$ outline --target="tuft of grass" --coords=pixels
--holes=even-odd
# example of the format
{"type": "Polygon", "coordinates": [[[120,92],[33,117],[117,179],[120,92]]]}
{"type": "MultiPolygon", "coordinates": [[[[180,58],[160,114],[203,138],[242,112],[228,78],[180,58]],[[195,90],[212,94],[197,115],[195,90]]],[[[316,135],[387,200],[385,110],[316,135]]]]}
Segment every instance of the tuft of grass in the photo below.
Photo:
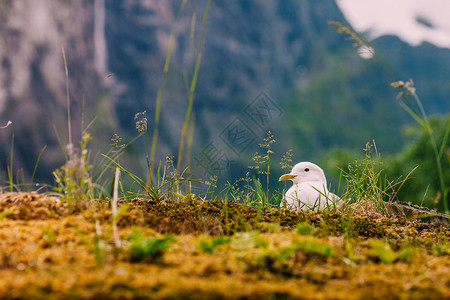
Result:
{"type": "Polygon", "coordinates": [[[17,213],[17,211],[12,209],[6,209],[8,210],[3,210],[0,214],[0,219],[6,218],[11,215],[13,215],[17,213]]]}
{"type": "Polygon", "coordinates": [[[290,260],[296,259],[298,253],[303,253],[308,260],[313,257],[318,257],[328,259],[328,258],[333,259],[337,258],[333,247],[321,241],[311,240],[305,240],[301,241],[296,241],[291,243],[291,245],[279,248],[267,250],[263,251],[257,258],[257,266],[265,268],[274,273],[280,273],[286,276],[292,276],[295,272],[290,265],[290,260]]]}
{"type": "Polygon", "coordinates": [[[302,241],[295,243],[295,247],[296,251],[300,250],[304,251],[308,253],[317,254],[327,257],[335,258],[336,257],[334,248],[331,246],[322,242],[320,242],[305,240],[306,241],[302,241]]]}
{"type": "Polygon", "coordinates": [[[220,237],[208,238],[200,238],[197,244],[198,249],[205,253],[210,253],[210,254],[214,253],[215,248],[221,245],[227,244],[231,242],[231,238],[227,236],[218,236],[220,237]]]}
{"type": "Polygon", "coordinates": [[[397,253],[391,249],[391,247],[386,243],[380,240],[372,239],[369,240],[370,245],[370,249],[369,254],[370,256],[378,258],[382,263],[389,264],[394,262],[398,257],[397,253]]]}
{"type": "Polygon", "coordinates": [[[63,196],[61,197],[71,205],[77,205],[86,200],[93,198],[93,184],[91,174],[93,166],[89,161],[89,154],[87,146],[92,137],[85,131],[80,142],[80,148],[78,148],[72,143],[67,144],[66,149],[67,156],[68,158],[65,164],[61,167],[53,172],[55,178],[56,184],[55,190],[63,196]]]}
{"type": "Polygon", "coordinates": [[[177,240],[172,236],[167,236],[159,238],[148,238],[144,237],[140,231],[136,229],[134,229],[132,234],[127,237],[129,244],[127,251],[129,258],[131,262],[145,262],[149,263],[160,262],[166,250],[170,248],[171,243],[175,242],[177,240]]]}
{"type": "Polygon", "coordinates": [[[254,155],[253,159],[254,165],[249,167],[249,168],[257,171],[258,177],[257,179],[253,179],[255,195],[257,196],[257,202],[263,209],[268,205],[270,197],[269,190],[270,165],[271,159],[271,155],[275,153],[271,149],[272,145],[275,141],[273,134],[269,130],[264,139],[262,144],[259,144],[260,148],[265,149],[265,154],[259,154],[257,151],[254,155]]]}
{"type": "Polygon", "coordinates": [[[106,260],[107,252],[107,245],[105,241],[100,236],[96,235],[94,238],[93,242],[93,246],[91,249],[91,253],[93,254],[98,266],[104,266],[106,260]]]}
{"type": "Polygon", "coordinates": [[[403,180],[397,181],[393,181],[388,179],[385,173],[383,163],[381,159],[381,155],[377,150],[375,142],[367,143],[364,151],[364,157],[361,162],[357,160],[347,166],[347,170],[341,169],[341,174],[346,180],[346,190],[342,198],[344,200],[340,209],[351,213],[362,210],[371,210],[383,214],[389,214],[384,202],[391,202],[395,200],[399,190],[408,179],[412,171],[403,180]],[[374,152],[375,158],[372,157],[374,152]]]}
{"type": "Polygon", "coordinates": [[[437,256],[450,255],[450,243],[446,242],[448,243],[440,244],[436,244],[432,246],[432,253],[437,256]]]}
{"type": "MultiPolygon", "coordinates": [[[[67,123],[68,141],[66,145],[60,138],[55,126],[55,132],[64,154],[66,160],[65,164],[53,172],[56,185],[54,188],[55,191],[62,195],[62,200],[67,201],[72,211],[85,206],[87,202],[94,199],[96,195],[96,189],[102,190],[93,179],[94,165],[91,161],[90,152],[88,149],[88,145],[92,138],[87,130],[95,119],[85,127],[84,118],[84,108],[85,100],[83,97],[81,123],[81,139],[76,147],[72,139],[71,108],[69,81],[69,75],[66,56],[64,48],[62,48],[62,54],[65,72],[66,86],[67,123]]],[[[41,151],[38,162],[42,153],[41,151]]]]}

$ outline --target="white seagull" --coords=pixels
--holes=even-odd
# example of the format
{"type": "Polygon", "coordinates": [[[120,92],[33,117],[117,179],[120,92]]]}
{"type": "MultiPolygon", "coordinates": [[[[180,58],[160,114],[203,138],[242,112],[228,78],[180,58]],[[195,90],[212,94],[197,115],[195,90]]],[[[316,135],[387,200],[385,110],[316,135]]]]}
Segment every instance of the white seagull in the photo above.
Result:
{"type": "MultiPolygon", "coordinates": [[[[278,181],[292,180],[293,185],[286,193],[283,200],[286,204],[286,208],[292,209],[311,210],[316,210],[331,209],[335,208],[339,205],[340,199],[337,195],[329,192],[327,188],[327,184],[325,175],[322,169],[318,166],[310,162],[300,162],[294,166],[289,174],[285,174],[280,177],[278,181]]],[[[283,207],[283,201],[280,205],[283,207]]]]}

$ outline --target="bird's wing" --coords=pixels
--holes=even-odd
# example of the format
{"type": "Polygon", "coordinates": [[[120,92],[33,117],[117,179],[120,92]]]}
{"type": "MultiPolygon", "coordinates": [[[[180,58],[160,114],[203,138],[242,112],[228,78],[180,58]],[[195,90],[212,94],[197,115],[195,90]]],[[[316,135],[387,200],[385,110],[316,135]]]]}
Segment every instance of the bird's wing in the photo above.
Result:
{"type": "Polygon", "coordinates": [[[317,200],[321,198],[321,194],[314,188],[313,188],[311,184],[305,183],[294,185],[287,191],[285,195],[286,207],[291,209],[293,208],[297,209],[308,210],[313,208],[317,205],[318,201],[317,200]]]}
{"type": "Polygon", "coordinates": [[[332,208],[336,207],[336,203],[341,199],[336,195],[329,192],[325,185],[324,185],[319,182],[307,182],[296,185],[294,185],[285,193],[286,208],[307,210],[314,209],[325,209],[332,208]]]}
{"type": "Polygon", "coordinates": [[[305,209],[307,208],[302,208],[306,205],[299,199],[305,199],[305,192],[303,188],[299,185],[293,185],[286,193],[284,199],[285,200],[286,208],[293,209],[305,209]]]}

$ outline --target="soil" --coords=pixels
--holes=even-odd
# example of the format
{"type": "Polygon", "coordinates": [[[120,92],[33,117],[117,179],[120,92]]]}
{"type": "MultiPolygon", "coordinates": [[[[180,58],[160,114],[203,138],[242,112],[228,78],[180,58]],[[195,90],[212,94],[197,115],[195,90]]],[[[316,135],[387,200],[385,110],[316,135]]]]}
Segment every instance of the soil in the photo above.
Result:
{"type": "Polygon", "coordinates": [[[79,201],[70,204],[57,197],[35,193],[5,193],[0,195],[0,299],[7,299],[280,299],[450,299],[450,230],[447,222],[431,222],[423,214],[415,215],[352,214],[333,212],[307,212],[268,207],[259,209],[235,202],[205,201],[188,197],[179,201],[157,201],[146,199],[123,200],[117,222],[118,239],[114,235],[111,208],[108,201],[79,201]]]}

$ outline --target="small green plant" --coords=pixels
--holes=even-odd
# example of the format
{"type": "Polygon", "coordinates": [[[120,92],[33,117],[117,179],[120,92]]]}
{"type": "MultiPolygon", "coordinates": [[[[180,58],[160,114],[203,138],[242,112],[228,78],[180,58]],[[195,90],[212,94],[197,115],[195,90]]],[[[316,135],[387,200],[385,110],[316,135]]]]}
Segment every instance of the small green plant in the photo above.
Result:
{"type": "Polygon", "coordinates": [[[9,209],[2,211],[0,214],[0,219],[6,218],[11,215],[13,215],[17,213],[18,213],[18,211],[13,209],[9,209]]]}
{"type": "Polygon", "coordinates": [[[47,228],[41,228],[43,235],[42,239],[45,241],[46,245],[46,246],[50,246],[56,244],[56,240],[54,232],[51,229],[47,228]]]}
{"type": "Polygon", "coordinates": [[[258,258],[258,264],[263,266],[269,269],[269,270],[277,272],[282,270],[275,264],[284,264],[293,257],[295,253],[301,252],[307,255],[319,256],[326,258],[336,258],[335,249],[331,246],[325,243],[319,241],[309,240],[302,241],[298,241],[294,242],[290,245],[285,247],[275,249],[265,250],[258,258]]]}
{"type": "Polygon", "coordinates": [[[343,257],[343,259],[344,261],[355,262],[360,260],[361,258],[357,253],[355,250],[355,244],[354,240],[348,238],[344,240],[344,243],[345,257],[343,257]]]}
{"type": "Polygon", "coordinates": [[[210,238],[201,238],[198,242],[197,247],[202,251],[206,253],[210,253],[210,254],[214,253],[216,247],[222,245],[227,244],[231,242],[231,238],[227,236],[218,236],[220,237],[210,238]]]}
{"type": "MultiPolygon", "coordinates": [[[[173,162],[170,156],[167,157],[166,166],[165,164],[162,170],[161,163],[159,164],[154,177],[152,180],[145,180],[136,175],[132,172],[126,169],[116,160],[106,154],[102,154],[103,157],[107,159],[110,163],[120,170],[120,172],[126,174],[131,179],[133,183],[137,185],[150,197],[156,200],[160,200],[170,194],[179,195],[179,186],[184,183],[185,183],[191,180],[183,178],[184,172],[178,176],[176,169],[173,166],[173,162]]],[[[136,193],[129,192],[136,197],[136,193]]]]}
{"type": "Polygon", "coordinates": [[[369,256],[379,259],[382,263],[386,264],[390,264],[398,260],[406,260],[412,257],[416,252],[416,250],[412,248],[405,248],[398,252],[392,250],[388,243],[380,240],[374,239],[370,239],[369,242],[370,247],[369,252],[369,256]]]}
{"type": "Polygon", "coordinates": [[[305,240],[306,241],[301,241],[294,244],[295,248],[298,250],[302,250],[308,253],[317,254],[327,257],[335,258],[336,257],[334,248],[331,246],[322,242],[320,242],[305,240]]]}
{"type": "Polygon", "coordinates": [[[258,202],[262,205],[263,209],[269,202],[269,187],[270,165],[270,156],[274,153],[271,149],[271,146],[275,141],[273,134],[268,130],[266,137],[263,141],[263,143],[258,145],[263,149],[265,149],[265,155],[260,154],[256,152],[253,158],[254,164],[253,166],[249,166],[250,169],[256,170],[258,175],[258,179],[254,181],[254,188],[257,193],[259,200],[258,202]]]}
{"type": "Polygon", "coordinates": [[[450,253],[450,243],[448,239],[448,237],[446,233],[446,230],[441,227],[439,235],[439,238],[438,243],[434,244],[432,247],[432,252],[433,254],[438,256],[443,255],[449,255],[450,253]]]}
{"type": "Polygon", "coordinates": [[[90,154],[88,150],[88,145],[92,138],[87,129],[90,125],[84,128],[84,98],[83,105],[81,123],[81,139],[78,147],[73,143],[72,136],[72,132],[70,106],[69,76],[66,57],[64,49],[62,47],[62,53],[65,70],[66,86],[67,122],[68,142],[65,147],[63,142],[60,138],[55,127],[55,130],[58,140],[64,153],[66,162],[63,166],[53,172],[56,184],[55,190],[62,195],[63,199],[68,202],[72,209],[85,205],[87,200],[94,200],[94,185],[92,173],[94,165],[90,162],[90,154]]]}
{"type": "Polygon", "coordinates": [[[205,194],[205,195],[209,195],[210,199],[213,200],[217,200],[218,195],[215,195],[216,190],[217,186],[218,177],[216,175],[212,175],[209,180],[204,181],[203,183],[208,186],[208,188],[205,194]]]}
{"type": "MultiPolygon", "coordinates": [[[[97,231],[92,240],[91,239],[88,234],[87,234],[76,225],[69,226],[74,230],[76,234],[80,239],[83,244],[88,247],[90,253],[93,254],[98,266],[103,266],[106,259],[107,252],[107,245],[105,241],[97,231]]],[[[44,236],[44,240],[50,245],[57,242],[54,237],[52,232],[46,229],[42,229],[44,236]]]]}
{"type": "MultiPolygon", "coordinates": [[[[343,171],[344,176],[347,180],[347,191],[343,199],[351,199],[352,203],[358,208],[367,203],[373,203],[375,207],[378,211],[384,211],[383,200],[385,193],[386,182],[382,176],[383,168],[380,156],[375,147],[368,142],[364,150],[365,154],[362,161],[356,161],[352,164],[351,162],[347,167],[348,171],[343,171]],[[375,149],[376,159],[372,159],[372,150],[375,149]]],[[[348,200],[344,205],[346,206],[350,204],[348,200]]]]}
{"type": "Polygon", "coordinates": [[[397,253],[394,252],[388,244],[383,241],[374,239],[372,239],[368,242],[370,242],[370,250],[369,255],[373,257],[377,258],[382,262],[386,264],[389,264],[394,262],[397,258],[397,253]]]}
{"type": "Polygon", "coordinates": [[[145,262],[150,263],[159,262],[162,258],[165,251],[169,249],[171,244],[177,240],[171,236],[167,236],[159,238],[148,238],[144,237],[140,231],[136,229],[134,229],[132,234],[127,237],[129,244],[127,251],[131,262],[145,262]]]}
{"type": "MultiPolygon", "coordinates": [[[[161,161],[157,168],[152,171],[152,166],[148,152],[148,121],[146,111],[135,113],[135,118],[136,128],[139,134],[134,140],[127,144],[123,144],[121,138],[117,135],[114,136],[112,140],[113,151],[110,152],[115,155],[107,154],[101,154],[108,162],[107,166],[109,167],[113,166],[117,168],[131,179],[133,184],[138,186],[150,197],[157,200],[161,200],[170,194],[175,195],[180,195],[180,187],[181,185],[190,181],[195,181],[184,178],[186,170],[179,174],[177,170],[174,166],[172,155],[167,155],[166,162],[162,168],[161,161]],[[147,181],[125,168],[119,161],[119,157],[123,150],[136,139],[142,136],[145,136],[146,161],[148,168],[148,176],[147,181]],[[155,174],[151,173],[156,170],[155,174]]],[[[130,189],[129,193],[132,197],[136,197],[137,194],[130,189]]]]}
{"type": "Polygon", "coordinates": [[[432,246],[432,253],[437,256],[446,255],[450,255],[450,243],[446,242],[448,243],[442,243],[436,244],[432,246]]]}
{"type": "Polygon", "coordinates": [[[305,222],[301,222],[296,226],[295,231],[297,234],[306,235],[314,235],[317,231],[315,227],[305,222]]]}
{"type": "Polygon", "coordinates": [[[106,242],[99,236],[97,234],[94,238],[93,244],[94,244],[93,248],[91,249],[91,253],[93,254],[98,266],[104,266],[106,258],[107,252],[107,246],[106,242]]]}
{"type": "Polygon", "coordinates": [[[92,166],[89,162],[89,156],[87,146],[92,137],[86,132],[84,132],[80,144],[80,148],[76,148],[74,144],[70,143],[66,146],[67,162],[61,167],[52,173],[55,177],[56,185],[55,190],[63,195],[64,199],[71,204],[91,198],[93,194],[93,185],[91,177],[92,166]]]}

